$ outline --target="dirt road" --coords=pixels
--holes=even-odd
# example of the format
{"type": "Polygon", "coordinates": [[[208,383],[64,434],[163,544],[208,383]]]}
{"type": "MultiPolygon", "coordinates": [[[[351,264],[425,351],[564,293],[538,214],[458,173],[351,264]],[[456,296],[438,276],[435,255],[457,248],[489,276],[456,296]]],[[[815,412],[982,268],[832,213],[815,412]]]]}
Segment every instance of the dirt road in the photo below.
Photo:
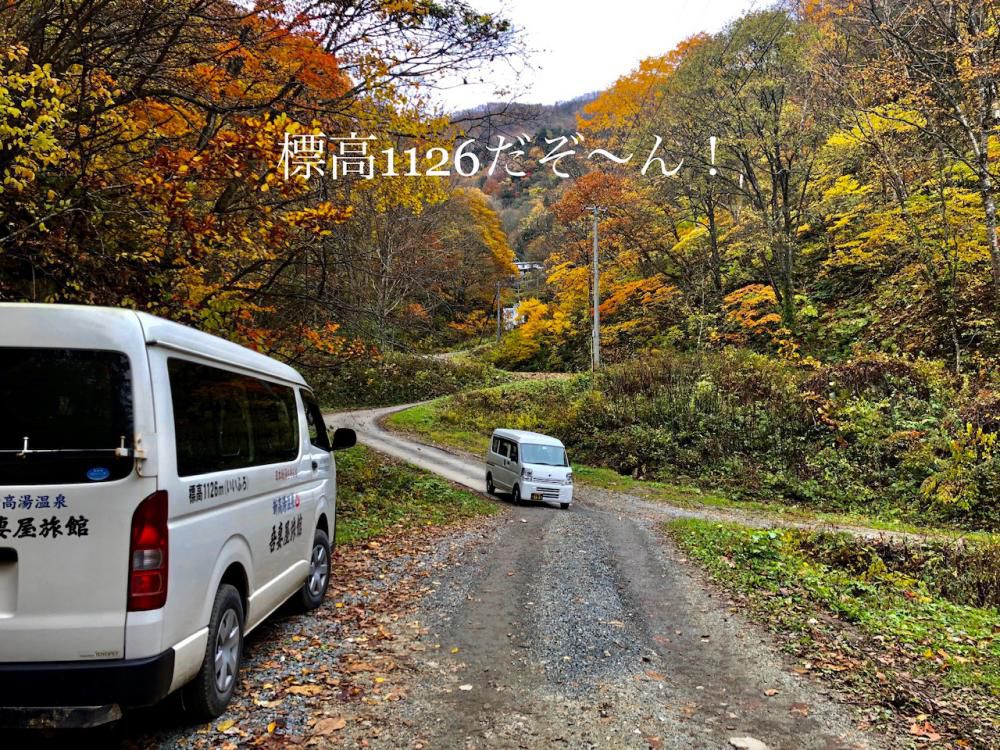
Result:
{"type": "MultiPolygon", "coordinates": [[[[739,615],[705,583],[701,575],[656,528],[662,517],[639,505],[609,505],[585,496],[568,511],[543,505],[511,506],[491,537],[466,552],[438,581],[415,615],[426,630],[424,659],[418,659],[410,700],[381,706],[370,718],[383,726],[380,747],[595,747],[728,748],[735,738],[754,737],[773,749],[883,748],[879,741],[857,729],[858,718],[849,707],[836,703],[819,685],[796,673],[762,630],[739,615]]],[[[480,462],[425,446],[381,429],[378,422],[390,409],[330,415],[331,424],[356,428],[362,443],[478,490],[482,488],[484,471],[480,462]]]]}

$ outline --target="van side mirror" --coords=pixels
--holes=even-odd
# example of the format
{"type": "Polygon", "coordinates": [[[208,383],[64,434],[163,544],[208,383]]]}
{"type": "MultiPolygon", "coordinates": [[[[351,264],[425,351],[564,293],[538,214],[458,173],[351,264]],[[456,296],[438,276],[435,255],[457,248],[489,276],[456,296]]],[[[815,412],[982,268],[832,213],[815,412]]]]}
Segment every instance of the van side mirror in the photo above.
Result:
{"type": "Polygon", "coordinates": [[[353,429],[345,428],[338,428],[334,431],[331,443],[331,450],[336,451],[346,449],[355,446],[357,441],[356,433],[353,429]]]}

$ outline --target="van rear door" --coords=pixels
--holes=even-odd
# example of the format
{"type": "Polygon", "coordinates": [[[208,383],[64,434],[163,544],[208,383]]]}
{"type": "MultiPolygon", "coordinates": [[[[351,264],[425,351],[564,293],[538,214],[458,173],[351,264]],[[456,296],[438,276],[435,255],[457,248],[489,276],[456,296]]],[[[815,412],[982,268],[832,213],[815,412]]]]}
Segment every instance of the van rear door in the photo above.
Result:
{"type": "Polygon", "coordinates": [[[0,310],[4,323],[0,337],[0,401],[5,409],[0,421],[0,662],[44,662],[123,658],[128,589],[130,530],[133,512],[142,499],[156,491],[156,478],[138,476],[132,451],[139,424],[151,435],[147,364],[144,345],[110,340],[108,331],[122,332],[122,319],[114,320],[95,338],[95,326],[73,335],[77,327],[62,311],[46,322],[24,317],[21,327],[7,326],[8,310],[0,310]],[[94,348],[79,348],[89,342],[94,348]]]}

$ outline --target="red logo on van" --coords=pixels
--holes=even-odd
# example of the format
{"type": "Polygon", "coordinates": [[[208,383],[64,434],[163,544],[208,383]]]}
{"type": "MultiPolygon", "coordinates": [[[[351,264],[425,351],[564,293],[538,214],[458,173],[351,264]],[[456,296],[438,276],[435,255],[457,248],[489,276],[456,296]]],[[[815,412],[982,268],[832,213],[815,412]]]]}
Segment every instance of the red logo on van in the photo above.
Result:
{"type": "Polygon", "coordinates": [[[300,507],[300,497],[297,493],[295,496],[295,507],[298,508],[300,507]]]}

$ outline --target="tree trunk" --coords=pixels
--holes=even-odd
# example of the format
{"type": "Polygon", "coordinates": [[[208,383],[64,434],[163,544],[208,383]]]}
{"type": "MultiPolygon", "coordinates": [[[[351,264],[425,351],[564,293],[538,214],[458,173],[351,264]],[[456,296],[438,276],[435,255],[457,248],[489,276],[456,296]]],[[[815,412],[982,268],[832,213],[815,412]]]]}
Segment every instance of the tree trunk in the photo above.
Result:
{"type": "Polygon", "coordinates": [[[997,222],[997,210],[994,189],[989,169],[988,157],[984,150],[979,159],[980,163],[980,190],[984,206],[986,235],[990,254],[994,289],[995,303],[1000,307],[1000,241],[998,241],[997,222]]]}
{"type": "Polygon", "coordinates": [[[719,245],[718,232],[714,201],[709,201],[707,206],[708,224],[710,244],[712,281],[714,289],[715,297],[713,301],[717,307],[717,309],[721,309],[723,294],[721,268],[722,263],[719,245]]]}
{"type": "Polygon", "coordinates": [[[782,289],[781,298],[781,312],[783,325],[794,333],[796,324],[795,293],[794,264],[794,255],[791,238],[784,236],[781,243],[780,281],[782,289]]]}

